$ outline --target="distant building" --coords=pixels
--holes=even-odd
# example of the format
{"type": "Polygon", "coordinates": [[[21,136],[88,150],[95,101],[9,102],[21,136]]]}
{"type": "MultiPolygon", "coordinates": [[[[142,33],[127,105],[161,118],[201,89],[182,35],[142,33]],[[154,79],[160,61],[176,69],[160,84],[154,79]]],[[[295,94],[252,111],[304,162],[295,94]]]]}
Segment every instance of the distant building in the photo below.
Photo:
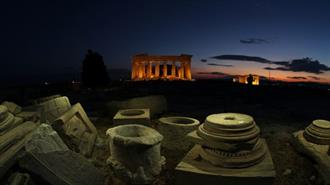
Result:
{"type": "Polygon", "coordinates": [[[152,56],[145,54],[140,55],[134,55],[132,63],[132,70],[131,79],[136,81],[141,80],[156,80],[160,79],[177,80],[192,80],[191,73],[191,59],[192,55],[188,55],[172,56],[152,56]]]}
{"type": "MultiPolygon", "coordinates": [[[[238,75],[233,78],[233,82],[239,83],[248,84],[248,79],[249,75],[238,75]]],[[[257,75],[252,75],[253,79],[252,81],[252,85],[259,85],[259,76],[257,75]]]]}

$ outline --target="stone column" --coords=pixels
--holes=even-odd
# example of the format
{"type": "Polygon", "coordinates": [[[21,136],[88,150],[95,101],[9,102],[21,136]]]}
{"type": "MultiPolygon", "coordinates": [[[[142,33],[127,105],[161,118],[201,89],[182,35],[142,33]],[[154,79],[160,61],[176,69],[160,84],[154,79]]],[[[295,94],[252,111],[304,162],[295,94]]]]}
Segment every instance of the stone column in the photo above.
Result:
{"type": "Polygon", "coordinates": [[[171,76],[174,78],[176,77],[176,67],[175,62],[172,62],[171,76]]]}
{"type": "Polygon", "coordinates": [[[143,79],[144,75],[143,68],[143,63],[140,61],[138,64],[138,77],[139,79],[143,79]]]}
{"type": "Polygon", "coordinates": [[[131,66],[131,80],[134,80],[136,77],[136,62],[134,59],[131,66]]]}
{"type": "Polygon", "coordinates": [[[191,74],[191,61],[185,61],[184,64],[185,62],[184,68],[185,66],[185,79],[187,80],[191,80],[192,79],[191,74]]]}
{"type": "Polygon", "coordinates": [[[145,65],[146,65],[145,60],[142,64],[142,69],[143,79],[147,78],[146,77],[145,68],[146,70],[145,65]]]}
{"type": "Polygon", "coordinates": [[[185,63],[181,62],[180,67],[180,79],[184,80],[182,79],[184,79],[184,76],[185,72],[184,74],[185,69],[184,64],[185,63]]]}
{"type": "Polygon", "coordinates": [[[155,77],[158,78],[159,78],[160,70],[160,65],[158,61],[155,68],[155,77]]]}
{"type": "Polygon", "coordinates": [[[148,65],[147,68],[148,66],[147,71],[147,78],[150,79],[152,75],[152,65],[151,61],[148,61],[148,65]]]}
{"type": "Polygon", "coordinates": [[[165,63],[167,62],[163,63],[163,75],[166,79],[167,75],[167,63],[165,63]]]}

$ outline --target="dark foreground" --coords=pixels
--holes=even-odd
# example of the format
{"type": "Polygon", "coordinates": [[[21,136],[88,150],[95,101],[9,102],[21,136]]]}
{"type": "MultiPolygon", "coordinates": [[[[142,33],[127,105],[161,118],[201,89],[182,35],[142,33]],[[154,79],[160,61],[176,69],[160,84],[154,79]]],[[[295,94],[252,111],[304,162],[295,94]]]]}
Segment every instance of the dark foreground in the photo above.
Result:
{"type": "MultiPolygon", "coordinates": [[[[100,135],[105,138],[105,131],[113,125],[104,103],[114,100],[124,100],[128,98],[150,95],[163,95],[167,98],[168,104],[168,111],[163,115],[173,115],[193,117],[203,122],[207,115],[215,113],[230,112],[244,113],[253,116],[257,124],[261,127],[262,135],[266,140],[269,146],[276,170],[277,175],[275,181],[275,185],[299,184],[322,184],[322,182],[313,166],[313,162],[309,159],[296,152],[290,143],[291,133],[304,128],[315,119],[325,119],[330,120],[330,91],[326,89],[303,87],[275,86],[255,86],[251,87],[243,85],[214,81],[198,81],[194,82],[140,82],[134,83],[130,82],[113,85],[111,87],[93,90],[71,89],[73,88],[50,87],[39,89],[33,89],[34,93],[30,93],[31,89],[19,89],[14,92],[19,96],[9,93],[5,93],[1,96],[2,100],[14,101],[23,105],[27,105],[31,99],[41,96],[45,96],[58,93],[68,96],[72,104],[80,102],[98,129],[100,135]]],[[[154,184],[173,184],[173,174],[175,167],[185,154],[186,152],[162,150],[163,154],[166,158],[167,163],[161,174],[154,184]]],[[[108,184],[125,184],[118,179],[114,177],[108,168],[98,165],[109,173],[108,184]]],[[[100,161],[105,161],[108,156],[103,153],[99,157],[100,161]]]]}

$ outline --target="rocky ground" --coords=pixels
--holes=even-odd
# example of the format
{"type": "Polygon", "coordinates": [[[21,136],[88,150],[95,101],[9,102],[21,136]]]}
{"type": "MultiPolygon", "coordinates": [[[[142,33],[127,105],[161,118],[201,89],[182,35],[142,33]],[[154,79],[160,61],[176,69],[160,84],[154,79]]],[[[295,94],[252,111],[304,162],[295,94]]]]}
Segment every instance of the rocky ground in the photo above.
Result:
{"type": "MultiPolygon", "coordinates": [[[[60,93],[69,97],[72,104],[80,102],[97,128],[100,136],[106,139],[105,133],[108,128],[113,127],[112,120],[112,116],[108,114],[106,103],[115,100],[124,100],[128,98],[150,95],[164,95],[168,102],[168,110],[164,114],[159,116],[175,115],[192,117],[197,119],[202,123],[207,115],[215,113],[230,112],[235,112],[247,114],[253,116],[256,122],[261,127],[262,135],[266,140],[272,156],[276,170],[276,176],[274,185],[290,185],[294,184],[305,185],[315,185],[322,184],[322,180],[319,176],[310,159],[296,152],[290,143],[291,135],[293,132],[304,128],[315,119],[325,119],[330,120],[330,91],[326,89],[321,89],[301,87],[275,86],[268,86],[248,87],[244,85],[231,84],[215,81],[209,82],[158,82],[136,83],[122,83],[105,89],[89,90],[72,90],[63,92],[51,91],[47,91],[48,94],[53,94],[60,93]]],[[[162,149],[162,153],[166,158],[166,164],[162,172],[154,183],[157,185],[172,185],[174,181],[174,168],[185,155],[187,151],[173,151],[162,149]]],[[[104,171],[108,174],[107,180],[107,184],[117,184],[124,185],[125,183],[115,177],[109,168],[104,165],[105,161],[108,156],[108,151],[100,151],[97,157],[100,162],[96,166],[104,171]]],[[[156,123],[152,123],[153,128],[156,123]]]]}

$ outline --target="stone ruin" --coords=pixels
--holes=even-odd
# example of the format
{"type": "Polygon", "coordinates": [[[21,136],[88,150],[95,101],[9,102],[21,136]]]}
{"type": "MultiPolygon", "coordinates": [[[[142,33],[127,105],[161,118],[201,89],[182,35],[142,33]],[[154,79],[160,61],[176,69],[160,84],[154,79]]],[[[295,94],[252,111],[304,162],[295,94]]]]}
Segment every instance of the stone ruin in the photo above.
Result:
{"type": "MultiPolygon", "coordinates": [[[[38,175],[38,183],[44,183],[58,185],[88,185],[92,184],[97,185],[103,185],[105,181],[105,177],[103,173],[92,164],[90,160],[86,159],[83,155],[90,157],[97,140],[97,132],[95,127],[88,117],[81,105],[79,103],[71,106],[68,97],[62,97],[56,96],[53,98],[47,98],[37,101],[39,104],[26,107],[21,107],[12,102],[3,102],[0,106],[0,178],[2,178],[6,175],[10,175],[7,184],[11,184],[20,185],[29,183],[31,179],[29,173],[38,175]],[[25,169],[27,173],[21,174],[11,167],[16,164],[21,169],[25,169]],[[53,128],[59,128],[61,138],[53,128]],[[69,143],[69,147],[64,143],[62,139],[69,143]],[[40,123],[40,119],[44,121],[45,125],[40,123]],[[76,154],[73,150],[80,152],[76,154]]],[[[97,144],[100,145],[100,138],[97,144]]],[[[33,184],[36,179],[32,179],[33,184]]]]}
{"type": "Polygon", "coordinates": [[[19,117],[23,119],[25,121],[29,121],[38,122],[40,119],[40,114],[36,111],[26,110],[20,106],[12,102],[5,101],[0,104],[6,107],[7,107],[8,111],[9,112],[17,117],[19,117]]]}
{"type": "Polygon", "coordinates": [[[210,114],[206,119],[204,123],[199,126],[198,129],[188,134],[188,138],[196,144],[195,146],[176,167],[176,184],[218,184],[218,181],[225,185],[240,184],[245,183],[269,185],[274,180],[275,174],[274,166],[265,140],[260,138],[260,130],[251,116],[234,113],[210,114]]]}
{"type": "Polygon", "coordinates": [[[297,151],[302,153],[306,155],[312,159],[315,163],[315,167],[320,174],[324,181],[326,185],[330,184],[330,146],[329,148],[330,142],[330,121],[324,120],[314,120],[310,125],[305,128],[305,130],[301,130],[294,133],[293,134],[292,142],[293,146],[297,149],[297,151]]]}
{"type": "Polygon", "coordinates": [[[87,115],[79,102],[73,106],[66,112],[56,119],[53,123],[53,127],[61,134],[63,134],[68,137],[67,142],[70,142],[69,146],[73,146],[74,150],[75,150],[89,158],[92,154],[97,137],[97,131],[93,123],[89,119],[87,115]]]}
{"type": "Polygon", "coordinates": [[[55,96],[47,97],[37,100],[34,101],[38,103],[34,106],[36,106],[41,115],[41,122],[43,123],[47,123],[52,124],[53,121],[62,115],[66,112],[71,108],[71,104],[67,96],[59,96],[59,98],[56,94],[55,96]]]}
{"type": "Polygon", "coordinates": [[[21,153],[23,147],[25,142],[29,139],[31,131],[32,131],[37,127],[37,123],[29,121],[24,121],[23,118],[17,117],[10,112],[6,106],[0,104],[0,162],[0,177],[2,177],[10,167],[14,164],[21,153]]]}
{"type": "Polygon", "coordinates": [[[133,124],[128,125],[123,125],[117,126],[113,128],[108,129],[106,133],[109,137],[110,156],[107,161],[114,171],[116,175],[129,183],[134,184],[150,184],[155,180],[155,176],[159,175],[161,171],[162,167],[165,163],[165,158],[160,154],[161,142],[163,138],[157,131],[149,127],[141,125],[133,124]]]}
{"type": "Polygon", "coordinates": [[[122,109],[117,112],[113,119],[113,123],[116,125],[129,124],[142,124],[147,126],[150,125],[150,109],[122,109]]]}
{"type": "Polygon", "coordinates": [[[103,185],[105,180],[104,178],[104,174],[85,158],[80,154],[74,152],[68,148],[56,132],[47,124],[41,124],[32,134],[31,138],[25,145],[26,154],[20,159],[19,164],[20,167],[34,174],[36,174],[49,184],[56,185],[103,185]]]}
{"type": "Polygon", "coordinates": [[[200,123],[199,121],[193,118],[187,117],[183,117],[175,116],[173,117],[161,117],[157,122],[157,130],[164,136],[164,140],[162,142],[162,146],[167,149],[172,150],[176,150],[185,151],[190,149],[192,145],[192,142],[187,139],[186,140],[186,135],[192,131],[197,129],[200,123]]]}

